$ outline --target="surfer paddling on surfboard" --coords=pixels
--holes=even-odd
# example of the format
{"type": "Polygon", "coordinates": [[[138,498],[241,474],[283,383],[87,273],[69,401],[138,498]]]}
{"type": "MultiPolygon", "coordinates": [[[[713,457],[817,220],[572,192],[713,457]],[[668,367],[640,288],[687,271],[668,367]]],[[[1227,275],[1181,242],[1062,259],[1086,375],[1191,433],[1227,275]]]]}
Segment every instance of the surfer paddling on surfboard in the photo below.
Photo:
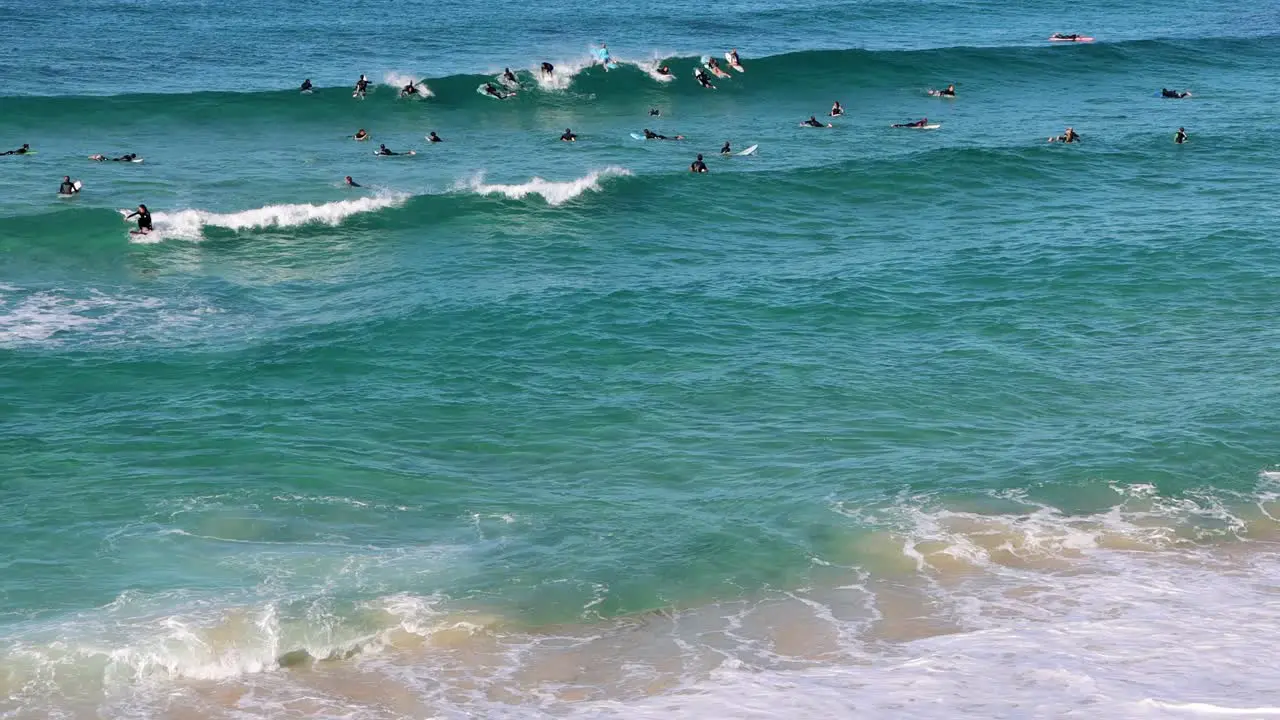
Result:
{"type": "Polygon", "coordinates": [[[646,128],[643,131],[644,140],[682,140],[684,139],[682,135],[678,135],[673,137],[657,134],[646,128]]]}
{"type": "Polygon", "coordinates": [[[515,95],[515,92],[507,93],[503,93],[496,88],[492,83],[486,83],[482,89],[485,94],[501,100],[507,99],[515,95]]]}
{"type": "Polygon", "coordinates": [[[353,180],[352,176],[347,175],[344,179],[345,186],[357,188],[362,187],[362,186],[353,180]]]}
{"type": "Polygon", "coordinates": [[[363,141],[368,140],[370,136],[365,129],[361,128],[353,135],[353,139],[357,141],[363,141]]]}
{"type": "Polygon", "coordinates": [[[1163,98],[1182,99],[1190,96],[1190,92],[1173,90],[1165,88],[1162,88],[1161,93],[1161,97],[1163,98]]]}
{"type": "Polygon", "coordinates": [[[6,151],[0,154],[0,156],[18,155],[22,155],[30,153],[30,149],[28,144],[23,144],[22,147],[15,150],[6,151]]]}
{"type": "Polygon", "coordinates": [[[1073,143],[1082,141],[1081,136],[1071,127],[1067,127],[1063,135],[1049,138],[1048,142],[1073,143]]]}
{"type": "Polygon", "coordinates": [[[381,156],[390,156],[411,155],[416,154],[412,151],[405,153],[400,153],[394,152],[387,148],[385,144],[381,144],[378,150],[375,154],[381,156]]]}
{"type": "Polygon", "coordinates": [[[136,217],[138,228],[134,233],[137,234],[147,234],[153,230],[151,215],[145,204],[140,204],[136,211],[125,215],[124,219],[128,220],[136,217]]]}
{"type": "Polygon", "coordinates": [[[939,90],[930,90],[929,94],[936,97],[950,97],[952,98],[956,97],[955,84],[949,84],[946,88],[939,90]]]}
{"type": "Polygon", "coordinates": [[[896,128],[925,128],[928,124],[927,118],[922,118],[920,120],[908,123],[893,124],[891,127],[896,128]]]}
{"type": "Polygon", "coordinates": [[[804,126],[819,128],[829,128],[833,126],[830,124],[824,124],[816,119],[816,116],[812,116],[800,124],[804,126]]]}
{"type": "Polygon", "coordinates": [[[696,80],[704,89],[716,89],[714,85],[712,85],[709,78],[701,68],[696,68],[694,75],[696,80]]]}

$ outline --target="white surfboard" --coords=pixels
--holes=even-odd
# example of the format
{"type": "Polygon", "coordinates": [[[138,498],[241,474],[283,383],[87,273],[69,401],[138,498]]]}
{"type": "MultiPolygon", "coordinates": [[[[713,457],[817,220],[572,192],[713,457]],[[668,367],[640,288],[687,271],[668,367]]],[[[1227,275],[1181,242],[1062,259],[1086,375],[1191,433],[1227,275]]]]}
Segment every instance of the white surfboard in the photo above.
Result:
{"type": "Polygon", "coordinates": [[[748,156],[756,154],[758,148],[758,144],[754,144],[736,153],[736,155],[741,156],[748,156]]]}
{"type": "Polygon", "coordinates": [[[405,157],[412,156],[416,155],[416,151],[412,150],[404,153],[399,153],[391,155],[386,155],[381,153],[377,151],[374,151],[373,154],[378,157],[405,157]]]}
{"type": "Polygon", "coordinates": [[[740,73],[745,72],[745,68],[740,64],[733,61],[731,53],[727,52],[724,55],[725,59],[729,64],[731,68],[740,73]]]}

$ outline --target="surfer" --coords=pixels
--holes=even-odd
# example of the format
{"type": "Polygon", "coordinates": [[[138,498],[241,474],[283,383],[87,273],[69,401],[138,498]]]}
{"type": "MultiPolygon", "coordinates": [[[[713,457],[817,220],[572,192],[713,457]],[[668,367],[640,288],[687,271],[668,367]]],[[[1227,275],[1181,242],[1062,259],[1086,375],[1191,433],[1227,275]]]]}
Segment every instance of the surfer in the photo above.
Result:
{"type": "Polygon", "coordinates": [[[891,127],[898,128],[924,128],[928,123],[927,118],[923,118],[919,120],[907,123],[895,124],[891,127]]]}
{"type": "Polygon", "coordinates": [[[308,92],[312,90],[313,86],[311,81],[308,77],[300,86],[300,92],[308,92]]]}
{"type": "Polygon", "coordinates": [[[492,83],[486,83],[483,89],[486,94],[501,100],[505,100],[515,94],[511,93],[504,94],[497,89],[492,83]]]}
{"type": "Polygon", "coordinates": [[[153,230],[151,215],[145,204],[140,204],[136,211],[125,216],[125,221],[137,217],[138,234],[146,234],[153,230]]]}
{"type": "Polygon", "coordinates": [[[79,192],[79,189],[73,181],[68,176],[64,176],[58,190],[58,194],[63,195],[73,195],[79,192]]]}
{"type": "Polygon", "coordinates": [[[690,166],[690,171],[694,173],[707,173],[708,169],[701,154],[698,154],[696,159],[690,166]]]}
{"type": "Polygon", "coordinates": [[[936,92],[939,97],[956,97],[955,85],[950,83],[947,87],[936,92]]]}
{"type": "Polygon", "coordinates": [[[839,101],[835,101],[829,113],[829,116],[834,117],[838,117],[844,115],[844,109],[839,101]]]}
{"type": "Polygon", "coordinates": [[[353,97],[358,97],[363,99],[365,96],[370,82],[363,73],[356,85],[353,93],[353,97]]]}
{"type": "Polygon", "coordinates": [[[707,59],[707,67],[712,70],[713,73],[718,74],[724,74],[724,70],[720,67],[717,59],[713,57],[707,59]]]}
{"type": "Polygon", "coordinates": [[[381,156],[393,156],[402,155],[406,153],[397,153],[390,150],[384,145],[386,144],[381,144],[378,151],[375,153],[381,156]]]}
{"type": "Polygon", "coordinates": [[[1187,141],[1188,137],[1184,127],[1180,127],[1175,135],[1175,144],[1183,144],[1187,141]]]}
{"type": "Polygon", "coordinates": [[[353,137],[354,140],[359,141],[365,141],[370,137],[366,130],[362,128],[357,131],[357,132],[353,137]]]}
{"type": "Polygon", "coordinates": [[[573,133],[570,128],[566,128],[564,133],[561,135],[560,140],[564,142],[576,142],[577,138],[576,134],[573,133]]]}
{"type": "Polygon", "coordinates": [[[14,150],[6,151],[0,154],[0,156],[21,155],[28,154],[30,151],[29,145],[24,143],[21,148],[14,150]]]}
{"type": "Polygon", "coordinates": [[[506,83],[514,85],[519,85],[519,81],[512,71],[508,68],[504,68],[504,72],[501,79],[506,83]]]}
{"type": "Polygon", "coordinates": [[[683,136],[678,135],[673,138],[655,133],[647,128],[643,130],[644,139],[649,140],[683,140],[683,136]]]}
{"type": "Polygon", "coordinates": [[[349,187],[353,187],[358,188],[362,186],[353,180],[352,176],[345,176],[344,181],[345,185],[349,187]]]}
{"type": "Polygon", "coordinates": [[[651,108],[648,113],[650,117],[657,117],[661,116],[661,111],[657,108],[651,108]]]}
{"type": "Polygon", "coordinates": [[[427,139],[430,143],[438,143],[443,142],[443,139],[439,137],[435,131],[431,131],[427,139]]]}
{"type": "Polygon", "coordinates": [[[542,62],[540,68],[541,71],[544,76],[549,77],[553,76],[554,72],[554,67],[551,63],[547,62],[542,62]]]}
{"type": "Polygon", "coordinates": [[[729,52],[729,60],[730,64],[736,67],[741,67],[740,59],[736,47],[729,52]]]}
{"type": "Polygon", "coordinates": [[[597,60],[598,64],[608,66],[612,61],[610,53],[605,43],[602,43],[597,53],[597,60]]]}
{"type": "Polygon", "coordinates": [[[720,151],[720,155],[730,155],[732,152],[730,142],[726,141],[720,151]]]}
{"type": "Polygon", "coordinates": [[[133,162],[137,159],[137,155],[133,153],[128,153],[118,157],[110,159],[114,162],[133,162]]]}
{"type": "Polygon", "coordinates": [[[829,125],[825,125],[820,121],[816,120],[816,116],[812,116],[807,120],[806,120],[801,124],[810,127],[820,128],[829,127],[829,125]]]}
{"type": "Polygon", "coordinates": [[[401,98],[412,95],[418,95],[419,91],[415,83],[411,81],[411,82],[401,89],[400,94],[401,98]]]}
{"type": "Polygon", "coordinates": [[[695,78],[700,85],[706,89],[715,89],[715,85],[712,85],[707,75],[700,67],[695,70],[695,78]]]}
{"type": "Polygon", "coordinates": [[[1081,136],[1071,127],[1067,127],[1063,135],[1049,138],[1049,142],[1073,143],[1081,141],[1081,136]]]}
{"type": "Polygon", "coordinates": [[[1190,96],[1189,92],[1173,90],[1164,88],[1161,89],[1161,97],[1164,98],[1180,99],[1190,96]]]}
{"type": "Polygon", "coordinates": [[[658,68],[655,72],[659,75],[666,76],[671,76],[672,73],[668,66],[664,65],[658,68]]]}
{"type": "Polygon", "coordinates": [[[1078,34],[1064,34],[1054,32],[1050,39],[1059,40],[1069,40],[1073,41],[1079,39],[1081,36],[1078,34]]]}

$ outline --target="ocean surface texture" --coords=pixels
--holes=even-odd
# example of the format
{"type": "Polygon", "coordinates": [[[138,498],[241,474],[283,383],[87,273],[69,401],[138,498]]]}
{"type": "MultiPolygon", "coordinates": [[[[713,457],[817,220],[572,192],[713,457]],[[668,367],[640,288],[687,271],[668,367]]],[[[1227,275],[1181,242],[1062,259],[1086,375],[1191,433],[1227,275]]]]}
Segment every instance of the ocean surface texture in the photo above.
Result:
{"type": "Polygon", "coordinates": [[[103,0],[56,4],[0,0],[0,152],[28,143],[37,154],[0,159],[0,718],[350,718],[1165,718],[1280,715],[1280,208],[1279,1],[739,0],[695,7],[650,2],[103,0]],[[700,88],[693,69],[734,47],[746,70],[700,88]],[[502,102],[476,92],[508,66],[520,76],[518,95],[502,102]],[[132,237],[119,208],[150,207],[157,231],[132,237]],[[849,112],[828,130],[799,127],[839,99],[849,112]],[[1048,43],[1051,32],[1091,34],[1094,44],[1048,43]],[[409,79],[426,80],[426,98],[396,99],[409,79]],[[85,183],[79,197],[56,197],[63,174],[85,183]],[[617,69],[590,66],[598,44],[607,42],[617,69]],[[374,81],[364,101],[350,93],[361,72],[374,81]],[[1069,125],[1081,144],[1046,143],[1069,125]],[[889,127],[926,117],[938,130],[889,127]],[[644,128],[684,141],[635,140],[644,128]],[[132,152],[144,163],[90,162],[132,152]],[[379,143],[414,157],[374,157],[379,143]],[[956,82],[954,100],[926,92],[956,82]],[[711,172],[687,172],[699,152],[711,172]]]}

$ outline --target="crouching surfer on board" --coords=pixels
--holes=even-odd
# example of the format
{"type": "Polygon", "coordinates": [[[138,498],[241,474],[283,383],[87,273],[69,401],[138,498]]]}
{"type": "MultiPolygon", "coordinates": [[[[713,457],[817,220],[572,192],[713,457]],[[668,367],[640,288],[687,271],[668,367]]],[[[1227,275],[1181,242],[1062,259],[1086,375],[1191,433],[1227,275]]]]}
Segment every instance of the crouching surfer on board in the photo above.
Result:
{"type": "Polygon", "coordinates": [[[135,211],[125,216],[125,221],[136,217],[138,229],[135,234],[146,234],[154,230],[151,215],[145,204],[140,204],[135,211]]]}

